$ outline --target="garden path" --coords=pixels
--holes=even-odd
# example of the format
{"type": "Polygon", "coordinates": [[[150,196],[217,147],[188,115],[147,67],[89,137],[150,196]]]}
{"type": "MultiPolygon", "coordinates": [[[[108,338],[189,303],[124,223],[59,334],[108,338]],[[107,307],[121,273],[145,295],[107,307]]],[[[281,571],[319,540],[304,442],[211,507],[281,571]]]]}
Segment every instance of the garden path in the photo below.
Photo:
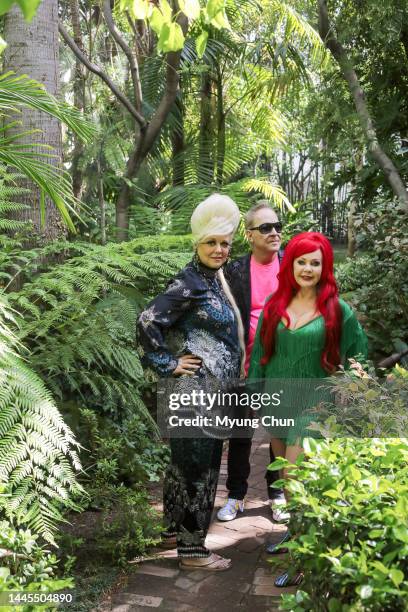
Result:
{"type": "MultiPolygon", "coordinates": [[[[285,526],[272,523],[270,509],[266,501],[265,467],[269,462],[268,441],[263,432],[257,430],[253,443],[251,458],[251,472],[245,512],[232,522],[220,523],[214,516],[205,544],[213,551],[232,559],[232,568],[225,572],[211,573],[200,570],[188,572],[179,570],[175,550],[161,552],[153,558],[137,563],[136,571],[129,576],[126,586],[112,595],[99,610],[117,612],[128,612],[145,611],[149,608],[157,608],[159,612],[222,612],[235,610],[257,612],[278,610],[278,604],[282,590],[273,586],[274,578],[280,571],[270,563],[264,550],[266,541],[276,542],[285,530],[285,526]]],[[[216,510],[221,506],[226,495],[227,453],[224,450],[215,506],[216,510]]],[[[279,559],[285,561],[285,556],[280,554],[279,559]]]]}

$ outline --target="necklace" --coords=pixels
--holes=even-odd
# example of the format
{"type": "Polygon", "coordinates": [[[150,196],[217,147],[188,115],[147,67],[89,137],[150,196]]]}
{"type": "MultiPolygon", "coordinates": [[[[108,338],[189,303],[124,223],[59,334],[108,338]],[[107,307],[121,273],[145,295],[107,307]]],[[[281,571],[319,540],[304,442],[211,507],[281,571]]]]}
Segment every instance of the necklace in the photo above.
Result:
{"type": "Polygon", "coordinates": [[[288,310],[288,313],[290,317],[291,323],[295,324],[293,325],[295,326],[289,328],[294,330],[297,329],[299,321],[303,319],[309,315],[313,314],[316,312],[316,308],[313,309],[305,312],[298,316],[291,314],[288,310]]]}

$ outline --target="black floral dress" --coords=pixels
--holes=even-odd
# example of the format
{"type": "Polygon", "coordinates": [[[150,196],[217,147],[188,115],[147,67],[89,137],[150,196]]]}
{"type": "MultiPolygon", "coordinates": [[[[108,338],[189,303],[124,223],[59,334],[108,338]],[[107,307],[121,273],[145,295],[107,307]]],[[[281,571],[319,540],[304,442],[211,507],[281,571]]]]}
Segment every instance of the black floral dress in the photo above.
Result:
{"type": "MultiPolygon", "coordinates": [[[[169,284],[166,290],[151,302],[141,314],[138,321],[139,341],[138,349],[145,367],[158,378],[171,376],[181,355],[190,353],[202,359],[202,364],[194,377],[198,385],[207,384],[209,379],[223,381],[239,377],[241,356],[238,338],[237,323],[234,312],[223,290],[215,270],[193,261],[186,266],[169,284]]],[[[204,557],[210,554],[204,545],[213,509],[222,451],[222,440],[204,436],[200,438],[174,438],[170,439],[171,453],[171,462],[166,472],[163,495],[164,505],[165,537],[177,536],[178,555],[186,557],[204,557]]],[[[176,379],[181,391],[190,385],[192,377],[187,375],[176,379]]]]}

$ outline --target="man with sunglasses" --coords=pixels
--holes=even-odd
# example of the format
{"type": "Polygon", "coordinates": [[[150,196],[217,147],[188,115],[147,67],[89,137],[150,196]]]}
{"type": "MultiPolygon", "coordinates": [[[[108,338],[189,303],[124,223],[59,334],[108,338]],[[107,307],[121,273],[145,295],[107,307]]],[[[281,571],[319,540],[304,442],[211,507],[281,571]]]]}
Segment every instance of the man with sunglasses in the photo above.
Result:
{"type": "MultiPolygon", "coordinates": [[[[251,247],[251,253],[237,259],[226,267],[225,274],[241,314],[245,332],[246,354],[245,372],[248,371],[251,353],[255,337],[259,317],[263,308],[265,299],[276,291],[278,284],[277,276],[282,252],[280,251],[282,226],[276,214],[267,200],[261,200],[247,212],[245,219],[246,235],[251,247]]],[[[244,511],[244,500],[248,487],[248,479],[250,472],[250,455],[252,442],[251,438],[231,438],[229,442],[227,487],[229,494],[227,501],[217,514],[217,518],[222,521],[234,520],[239,512],[244,511]]],[[[283,491],[269,487],[278,477],[278,473],[267,471],[265,476],[274,520],[283,521],[288,519],[288,514],[281,509],[285,502],[283,491]]],[[[274,458],[271,451],[271,462],[274,458]]]]}

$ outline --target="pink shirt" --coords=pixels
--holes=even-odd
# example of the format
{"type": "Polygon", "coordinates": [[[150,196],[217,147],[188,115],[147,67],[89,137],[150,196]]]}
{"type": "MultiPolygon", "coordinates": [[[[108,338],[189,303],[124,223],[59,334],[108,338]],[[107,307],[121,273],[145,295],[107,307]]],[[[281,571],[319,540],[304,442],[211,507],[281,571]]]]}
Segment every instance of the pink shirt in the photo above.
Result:
{"type": "Polygon", "coordinates": [[[245,372],[248,372],[251,354],[255,338],[258,321],[266,299],[269,295],[275,292],[278,286],[277,275],[279,271],[279,260],[277,255],[271,263],[265,264],[258,263],[251,255],[250,266],[251,290],[251,303],[250,322],[249,337],[246,349],[246,353],[245,372]]]}

